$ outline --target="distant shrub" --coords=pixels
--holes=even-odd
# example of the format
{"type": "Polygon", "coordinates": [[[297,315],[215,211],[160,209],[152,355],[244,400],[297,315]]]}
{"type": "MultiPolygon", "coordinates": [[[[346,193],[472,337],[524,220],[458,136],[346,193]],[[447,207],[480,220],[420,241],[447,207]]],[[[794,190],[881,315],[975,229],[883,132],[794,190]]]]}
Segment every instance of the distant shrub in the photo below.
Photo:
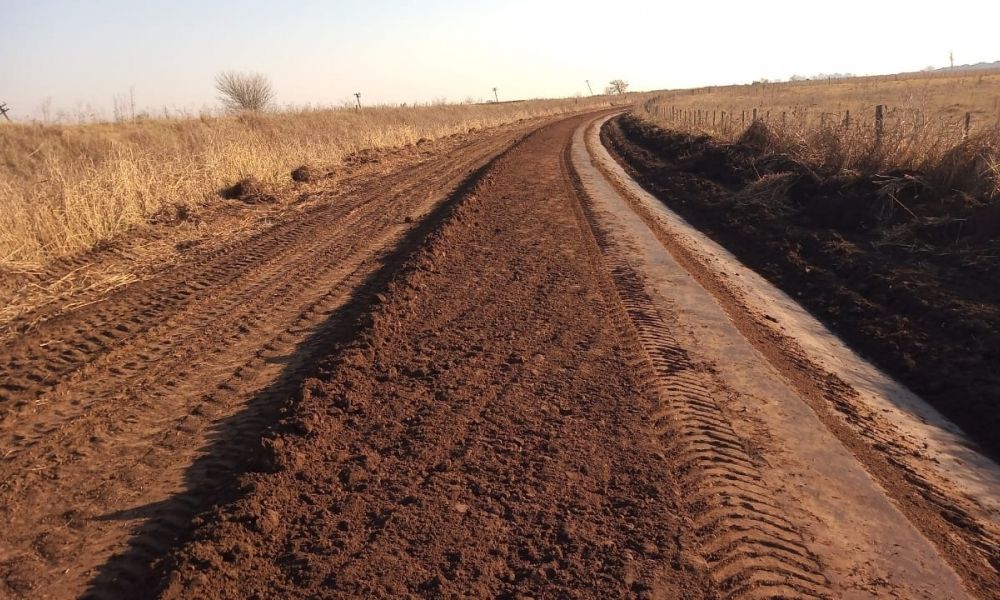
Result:
{"type": "Polygon", "coordinates": [[[274,98],[273,88],[269,80],[265,75],[257,73],[243,73],[232,71],[221,72],[216,77],[215,87],[220,93],[223,104],[229,109],[235,111],[262,111],[268,107],[274,98]]]}

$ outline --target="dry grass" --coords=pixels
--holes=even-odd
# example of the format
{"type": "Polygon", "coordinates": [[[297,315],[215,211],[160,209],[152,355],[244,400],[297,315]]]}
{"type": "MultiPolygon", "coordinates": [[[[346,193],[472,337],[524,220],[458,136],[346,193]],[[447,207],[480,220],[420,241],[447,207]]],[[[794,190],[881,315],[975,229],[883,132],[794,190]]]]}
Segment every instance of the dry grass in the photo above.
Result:
{"type": "Polygon", "coordinates": [[[172,205],[193,205],[213,199],[219,189],[247,176],[270,182],[287,181],[290,170],[302,164],[333,165],[357,150],[390,148],[528,119],[606,105],[607,98],[569,100],[545,100],[489,105],[449,105],[306,111],[193,119],[69,125],[13,124],[0,126],[0,146],[4,159],[0,166],[0,271],[14,272],[42,267],[56,257],[72,254],[114,237],[172,205]]]}
{"type": "Polygon", "coordinates": [[[917,74],[823,81],[719,87],[665,92],[642,103],[637,112],[642,117],[665,128],[718,137],[727,142],[749,141],[769,152],[786,154],[829,176],[854,171],[867,174],[903,169],[919,171],[926,182],[943,194],[955,191],[975,195],[1000,196],[1000,72],[961,75],[917,74]],[[876,130],[875,105],[885,106],[881,134],[876,130]],[[751,130],[755,114],[759,125],[751,130]],[[971,128],[965,131],[966,114],[971,128]]]}

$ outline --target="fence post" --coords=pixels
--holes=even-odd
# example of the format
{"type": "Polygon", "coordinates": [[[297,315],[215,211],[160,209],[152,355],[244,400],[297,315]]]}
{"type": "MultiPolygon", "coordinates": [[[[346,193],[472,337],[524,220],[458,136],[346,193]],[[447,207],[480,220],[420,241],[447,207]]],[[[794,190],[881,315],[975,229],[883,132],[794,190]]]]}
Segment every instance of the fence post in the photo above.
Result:
{"type": "Polygon", "coordinates": [[[741,116],[742,124],[745,128],[746,122],[746,110],[742,110],[741,112],[741,116]]]}
{"type": "Polygon", "coordinates": [[[963,140],[967,140],[969,136],[970,132],[971,124],[971,112],[967,112],[965,115],[964,124],[964,129],[963,140]]]}
{"type": "Polygon", "coordinates": [[[758,118],[758,110],[759,109],[755,108],[752,111],[752,122],[756,122],[758,118]]]}
{"type": "Polygon", "coordinates": [[[850,125],[850,110],[846,110],[848,111],[845,111],[845,115],[843,123],[844,129],[849,129],[850,125]]]}
{"type": "Polygon", "coordinates": [[[884,106],[880,104],[875,107],[875,124],[876,140],[880,142],[883,134],[884,128],[884,106]]]}

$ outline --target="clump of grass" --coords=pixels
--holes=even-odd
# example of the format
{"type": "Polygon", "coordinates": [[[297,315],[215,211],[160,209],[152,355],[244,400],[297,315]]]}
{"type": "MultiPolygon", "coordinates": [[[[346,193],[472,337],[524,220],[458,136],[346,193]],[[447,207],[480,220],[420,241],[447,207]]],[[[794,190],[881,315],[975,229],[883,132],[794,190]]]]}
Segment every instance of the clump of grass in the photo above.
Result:
{"type": "Polygon", "coordinates": [[[197,119],[170,119],[74,125],[11,124],[0,127],[0,146],[4,160],[0,164],[0,270],[17,271],[36,269],[55,258],[76,253],[124,232],[168,207],[178,204],[194,206],[217,197],[218,190],[250,177],[265,183],[287,182],[291,170],[303,164],[330,165],[359,150],[392,148],[528,119],[606,105],[607,98],[590,100],[544,100],[496,104],[399,107],[370,107],[360,111],[346,109],[248,113],[197,119]]]}

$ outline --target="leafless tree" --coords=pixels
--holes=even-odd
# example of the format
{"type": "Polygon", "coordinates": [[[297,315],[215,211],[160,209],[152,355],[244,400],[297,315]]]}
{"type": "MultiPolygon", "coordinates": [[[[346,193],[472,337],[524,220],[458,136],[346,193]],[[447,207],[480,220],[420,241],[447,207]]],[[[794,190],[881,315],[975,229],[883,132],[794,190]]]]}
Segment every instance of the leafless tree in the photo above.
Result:
{"type": "Polygon", "coordinates": [[[234,111],[261,111],[267,108],[274,98],[274,92],[270,81],[265,75],[257,73],[244,73],[232,71],[227,71],[216,75],[215,86],[221,95],[220,99],[227,108],[234,111]]]}
{"type": "Polygon", "coordinates": [[[611,81],[609,85],[606,89],[609,93],[625,94],[629,86],[629,83],[621,79],[616,79],[611,81]]]}

